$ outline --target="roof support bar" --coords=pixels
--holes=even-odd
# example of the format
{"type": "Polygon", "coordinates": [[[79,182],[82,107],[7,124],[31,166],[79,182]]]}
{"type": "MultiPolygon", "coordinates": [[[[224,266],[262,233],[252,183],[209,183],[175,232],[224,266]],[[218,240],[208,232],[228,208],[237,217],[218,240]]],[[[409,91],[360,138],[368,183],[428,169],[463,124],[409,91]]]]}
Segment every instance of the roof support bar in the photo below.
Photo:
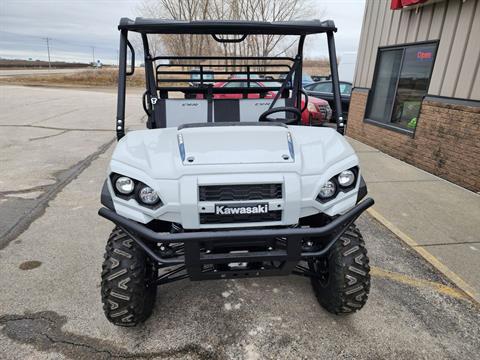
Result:
{"type": "Polygon", "coordinates": [[[125,108],[126,86],[126,78],[127,56],[127,42],[128,30],[121,30],[120,35],[119,62],[118,90],[117,110],[116,125],[117,140],[120,140],[125,134],[124,122],[125,120],[125,108]]]}
{"type": "Polygon", "coordinates": [[[146,81],[148,106],[151,115],[149,115],[147,123],[147,128],[155,128],[157,121],[156,121],[159,116],[159,111],[155,111],[155,106],[157,102],[157,96],[156,81],[154,71],[153,60],[150,51],[149,46],[148,39],[146,34],[142,34],[142,39],[144,50],[145,74],[145,79],[146,81]]]}
{"type": "Polygon", "coordinates": [[[333,31],[327,31],[327,35],[329,54],[329,60],[331,72],[332,82],[332,86],[335,108],[335,118],[337,126],[337,132],[344,136],[345,129],[345,125],[343,120],[343,116],[341,100],[340,93],[339,80],[336,53],[333,31]]]}
{"type": "Polygon", "coordinates": [[[301,105],[302,99],[302,78],[303,56],[303,51],[305,39],[305,35],[301,35],[299,39],[298,48],[296,58],[296,68],[293,81],[293,85],[292,98],[295,99],[295,106],[301,111],[303,106],[301,105]]]}

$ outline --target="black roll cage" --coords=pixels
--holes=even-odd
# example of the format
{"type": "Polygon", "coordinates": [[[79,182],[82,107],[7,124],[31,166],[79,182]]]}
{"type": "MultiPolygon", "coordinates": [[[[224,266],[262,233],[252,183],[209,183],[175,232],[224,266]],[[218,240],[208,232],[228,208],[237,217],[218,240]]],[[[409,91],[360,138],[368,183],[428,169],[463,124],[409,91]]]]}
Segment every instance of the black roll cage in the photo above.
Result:
{"type": "Polygon", "coordinates": [[[280,97],[289,97],[290,92],[296,108],[301,111],[302,87],[302,71],[304,42],[307,35],[322,33],[326,33],[333,90],[337,131],[343,135],[345,125],[343,120],[334,34],[337,30],[333,21],[329,20],[323,21],[317,20],[276,22],[236,21],[186,21],[137,18],[133,20],[126,18],[122,18],[118,27],[120,34],[118,92],[116,127],[118,141],[125,135],[125,112],[126,78],[135,72],[135,51],[128,38],[128,31],[136,32],[141,35],[144,51],[146,89],[143,100],[144,109],[148,116],[147,128],[166,128],[166,121],[157,105],[159,99],[168,99],[169,92],[178,91],[183,92],[186,96],[201,96],[208,101],[210,109],[214,94],[241,93],[245,99],[251,93],[263,95],[270,91],[277,91],[269,111],[280,97]],[[148,34],[200,34],[211,35],[217,42],[241,42],[249,35],[271,34],[276,35],[295,35],[300,37],[295,58],[289,57],[242,56],[234,57],[210,56],[151,56],[148,38],[148,34]],[[232,88],[212,86],[212,80],[204,78],[206,73],[218,75],[213,81],[218,82],[244,82],[246,86],[232,88]],[[197,66],[195,73],[201,76],[197,80],[200,86],[188,86],[193,71],[170,69],[174,66],[188,67],[197,66]],[[278,85],[259,88],[251,85],[258,81],[273,82],[278,80],[273,76],[284,76],[278,85]],[[131,67],[127,70],[127,48],[131,51],[131,67]],[[175,63],[153,65],[160,59],[175,63]],[[217,60],[225,60],[225,64],[213,64],[217,60]],[[271,80],[266,78],[266,73],[273,75],[271,80]],[[201,62],[210,60],[211,64],[205,65],[201,62]],[[228,60],[236,62],[228,65],[228,60]],[[275,70],[266,70],[267,66],[275,70]],[[263,70],[257,70],[263,65],[263,70]]]}

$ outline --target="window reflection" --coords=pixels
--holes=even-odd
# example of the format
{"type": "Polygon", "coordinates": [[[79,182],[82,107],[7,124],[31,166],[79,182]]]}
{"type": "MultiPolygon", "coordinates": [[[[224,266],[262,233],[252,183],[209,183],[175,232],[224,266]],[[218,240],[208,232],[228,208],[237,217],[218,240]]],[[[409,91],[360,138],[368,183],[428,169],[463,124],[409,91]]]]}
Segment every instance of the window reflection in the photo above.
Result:
{"type": "Polygon", "coordinates": [[[374,81],[366,112],[366,118],[404,129],[413,131],[416,126],[422,100],[427,93],[437,46],[436,43],[410,45],[380,50],[375,72],[374,81]]]}

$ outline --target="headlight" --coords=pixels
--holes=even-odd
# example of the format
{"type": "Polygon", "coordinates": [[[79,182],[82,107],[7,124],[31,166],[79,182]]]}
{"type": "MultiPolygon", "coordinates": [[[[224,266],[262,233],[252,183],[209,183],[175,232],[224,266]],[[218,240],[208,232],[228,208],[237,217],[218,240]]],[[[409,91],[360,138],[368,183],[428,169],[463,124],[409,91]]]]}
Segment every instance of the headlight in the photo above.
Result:
{"type": "Polygon", "coordinates": [[[125,195],[131,194],[133,192],[135,185],[134,181],[128,177],[122,176],[120,178],[119,176],[115,182],[115,186],[118,192],[125,195]]]}
{"type": "Polygon", "coordinates": [[[326,112],[326,116],[329,121],[332,117],[332,110],[330,106],[328,105],[330,104],[326,104],[325,106],[326,112]]]}
{"type": "Polygon", "coordinates": [[[138,193],[138,197],[140,201],[147,205],[153,205],[159,202],[160,198],[156,191],[150,187],[146,185],[144,185],[139,188],[138,193]]]}
{"type": "Polygon", "coordinates": [[[307,110],[310,112],[317,112],[317,110],[314,104],[310,102],[307,105],[307,110]]]}
{"type": "Polygon", "coordinates": [[[355,174],[350,170],[345,170],[340,173],[337,178],[338,180],[339,185],[343,187],[347,187],[353,184],[355,180],[355,174]]]}
{"type": "Polygon", "coordinates": [[[336,186],[334,182],[330,180],[329,179],[320,189],[320,191],[318,195],[321,199],[327,199],[331,197],[335,194],[336,190],[336,186]]]}

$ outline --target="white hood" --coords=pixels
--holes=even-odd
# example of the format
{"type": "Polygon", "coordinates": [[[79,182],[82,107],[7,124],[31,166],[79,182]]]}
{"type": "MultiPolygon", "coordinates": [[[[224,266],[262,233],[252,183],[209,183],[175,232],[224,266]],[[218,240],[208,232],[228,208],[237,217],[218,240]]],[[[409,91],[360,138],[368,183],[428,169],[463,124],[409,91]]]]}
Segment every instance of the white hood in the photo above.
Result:
{"type": "Polygon", "coordinates": [[[210,126],[188,127],[182,129],[172,128],[131,131],[118,143],[112,157],[111,170],[115,171],[120,168],[131,167],[135,172],[139,171],[155,179],[178,179],[184,175],[274,172],[284,173],[293,172],[303,175],[324,174],[330,167],[345,167],[358,165],[358,159],[348,142],[333,129],[302,126],[269,126],[263,126],[210,126]],[[182,141],[184,148],[184,155],[182,151],[182,141]],[[289,137],[291,142],[289,147],[289,137]]]}
{"type": "Polygon", "coordinates": [[[204,127],[184,128],[178,132],[180,138],[183,143],[185,154],[184,165],[241,164],[281,163],[292,162],[294,155],[290,153],[289,146],[289,139],[291,139],[288,128],[279,126],[220,126],[216,127],[204,127]]]}

